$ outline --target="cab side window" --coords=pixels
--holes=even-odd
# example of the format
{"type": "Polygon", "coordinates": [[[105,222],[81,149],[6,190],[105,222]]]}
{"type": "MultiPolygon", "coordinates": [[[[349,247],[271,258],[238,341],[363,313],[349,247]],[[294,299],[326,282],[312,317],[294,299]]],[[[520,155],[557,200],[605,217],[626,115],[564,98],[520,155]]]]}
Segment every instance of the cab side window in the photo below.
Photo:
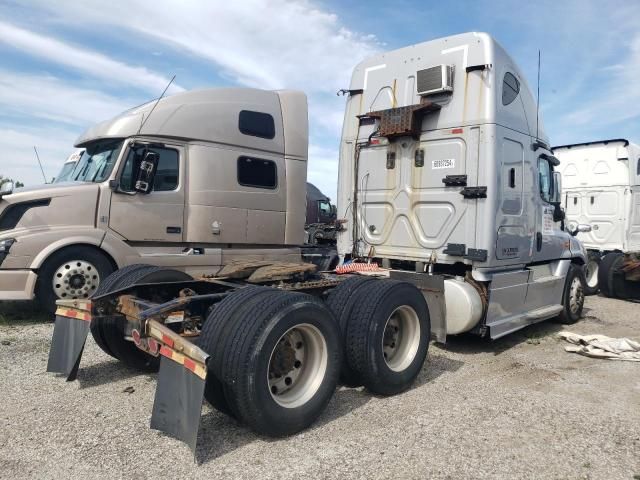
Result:
{"type": "Polygon", "coordinates": [[[331,206],[330,202],[326,201],[320,201],[318,205],[321,214],[330,215],[331,213],[331,206]]]}
{"type": "Polygon", "coordinates": [[[550,203],[553,196],[553,191],[552,170],[550,165],[548,161],[543,158],[538,158],[539,184],[539,188],[540,194],[543,200],[550,203]]]}
{"type": "MultiPolygon", "coordinates": [[[[178,151],[170,148],[153,147],[146,149],[159,154],[159,161],[154,180],[153,191],[172,191],[177,189],[179,177],[179,160],[178,151]]],[[[146,148],[141,146],[129,151],[122,172],[120,180],[120,188],[124,191],[134,191],[135,177],[146,148]]]]}

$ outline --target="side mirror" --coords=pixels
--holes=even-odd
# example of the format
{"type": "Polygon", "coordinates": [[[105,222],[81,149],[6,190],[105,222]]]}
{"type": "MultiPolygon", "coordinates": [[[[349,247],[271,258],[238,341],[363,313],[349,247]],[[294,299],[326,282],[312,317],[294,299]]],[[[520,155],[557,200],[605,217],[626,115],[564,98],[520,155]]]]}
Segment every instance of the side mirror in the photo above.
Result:
{"type": "Polygon", "coordinates": [[[561,207],[559,202],[553,204],[554,208],[553,218],[554,222],[557,222],[564,221],[566,217],[565,212],[561,207]]]}
{"type": "Polygon", "coordinates": [[[573,236],[575,236],[579,233],[586,233],[592,231],[592,229],[591,225],[585,224],[579,224],[569,233],[573,236]]]}
{"type": "Polygon", "coordinates": [[[561,203],[562,185],[562,178],[560,172],[553,171],[553,189],[550,203],[559,204],[561,203]]]}
{"type": "Polygon", "coordinates": [[[3,183],[0,187],[0,198],[5,195],[8,195],[12,193],[14,189],[14,183],[11,181],[10,181],[3,183]]]}
{"type": "Polygon", "coordinates": [[[153,188],[153,183],[159,160],[159,153],[148,151],[144,154],[143,159],[140,163],[136,178],[134,189],[138,192],[147,194],[151,192],[153,188]]]}

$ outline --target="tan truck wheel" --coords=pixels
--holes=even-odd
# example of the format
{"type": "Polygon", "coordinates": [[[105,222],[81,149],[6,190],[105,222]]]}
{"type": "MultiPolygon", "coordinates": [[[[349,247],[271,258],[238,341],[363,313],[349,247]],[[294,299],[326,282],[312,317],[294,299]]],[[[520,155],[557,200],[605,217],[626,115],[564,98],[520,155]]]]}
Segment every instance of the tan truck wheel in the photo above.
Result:
{"type": "Polygon", "coordinates": [[[39,271],[36,287],[36,297],[43,306],[51,312],[55,312],[55,302],[59,299],[78,299],[89,298],[107,276],[113,272],[114,268],[110,261],[105,255],[95,248],[87,246],[71,246],[56,252],[49,257],[39,271]]]}

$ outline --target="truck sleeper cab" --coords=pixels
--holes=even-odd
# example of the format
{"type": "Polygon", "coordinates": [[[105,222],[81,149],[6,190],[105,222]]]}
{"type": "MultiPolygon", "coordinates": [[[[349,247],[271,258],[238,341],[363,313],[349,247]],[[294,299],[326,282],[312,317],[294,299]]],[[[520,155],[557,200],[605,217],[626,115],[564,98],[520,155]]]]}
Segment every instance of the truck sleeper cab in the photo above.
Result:
{"type": "Polygon", "coordinates": [[[300,247],[304,242],[305,205],[304,200],[307,159],[307,120],[305,95],[299,92],[250,90],[233,88],[188,92],[160,99],[152,112],[155,102],[132,109],[113,119],[90,128],[76,142],[76,147],[85,149],[71,174],[70,182],[20,189],[2,194],[0,204],[0,299],[31,299],[35,296],[52,310],[56,299],[88,298],[112,271],[130,264],[145,263],[176,268],[192,274],[214,273],[236,258],[275,259],[300,258],[300,247]],[[148,152],[156,154],[158,163],[152,188],[146,193],[135,189],[141,158],[148,152]]]}
{"type": "Polygon", "coordinates": [[[485,33],[466,33],[400,49],[367,59],[355,68],[349,88],[341,143],[338,194],[338,218],[344,221],[344,229],[338,235],[338,254],[345,260],[363,259],[397,269],[443,275],[447,314],[438,329],[440,338],[470,330],[497,338],[532,323],[556,316],[563,308],[567,288],[575,293],[577,313],[581,308],[581,285],[578,279],[571,289],[566,285],[581,275],[586,256],[580,242],[563,230],[557,160],[552,154],[542,121],[536,122],[536,102],[519,68],[497,42],[485,33]]]}
{"type": "MultiPolygon", "coordinates": [[[[469,33],[423,43],[374,57],[356,66],[348,94],[340,156],[338,219],[346,228],[339,233],[338,248],[344,262],[335,272],[323,272],[306,263],[247,260],[223,267],[216,275],[189,279],[182,272],[135,264],[112,274],[91,300],[59,301],[47,370],[75,378],[88,331],[102,350],[137,369],[160,369],[150,426],[180,438],[195,450],[202,399],[263,434],[280,436],[298,432],[313,422],[325,408],[339,381],[346,386],[361,386],[378,395],[392,395],[408,389],[423,367],[431,338],[444,342],[448,335],[471,332],[496,338],[535,322],[556,316],[565,323],[577,322],[582,312],[584,251],[578,241],[562,229],[557,162],[542,135],[537,137],[530,127],[535,104],[521,74],[501,48],[486,34],[469,33]],[[359,270],[388,278],[341,273],[359,270]]],[[[303,205],[305,178],[293,201],[303,205]]]]}
{"type": "Polygon", "coordinates": [[[590,224],[591,230],[584,232],[577,232],[577,236],[585,246],[588,253],[586,294],[595,294],[600,290],[607,296],[633,297],[633,291],[638,290],[637,283],[629,283],[622,279],[613,281],[619,274],[617,270],[629,264],[627,278],[635,270],[632,259],[623,256],[640,250],[640,146],[623,139],[611,139],[553,147],[553,151],[561,162],[560,169],[563,179],[563,205],[566,212],[568,225],[572,229],[579,224],[590,224]],[[614,285],[621,285],[616,294],[614,285]],[[626,283],[629,295],[624,293],[626,283]]]}

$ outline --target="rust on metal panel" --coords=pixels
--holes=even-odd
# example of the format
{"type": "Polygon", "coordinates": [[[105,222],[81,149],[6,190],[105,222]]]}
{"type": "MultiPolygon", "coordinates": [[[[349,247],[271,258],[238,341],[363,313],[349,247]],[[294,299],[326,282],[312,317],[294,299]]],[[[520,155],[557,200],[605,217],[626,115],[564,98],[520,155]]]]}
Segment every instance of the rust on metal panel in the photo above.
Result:
{"type": "Polygon", "coordinates": [[[146,323],[147,335],[155,340],[160,344],[159,353],[165,357],[177,363],[182,365],[203,379],[206,377],[207,370],[206,363],[209,355],[197,346],[191,342],[155,320],[150,320],[146,323]]]}
{"type": "Polygon", "coordinates": [[[401,136],[408,136],[419,137],[422,127],[422,117],[427,113],[437,111],[441,109],[441,105],[426,101],[424,103],[387,109],[379,111],[370,112],[365,116],[379,119],[379,135],[384,137],[391,138],[401,136]]]}
{"type": "Polygon", "coordinates": [[[314,272],[317,268],[314,264],[297,262],[284,262],[260,260],[254,260],[250,261],[243,261],[231,262],[224,267],[219,274],[218,277],[229,279],[245,279],[251,283],[263,283],[272,281],[285,280],[290,279],[298,275],[314,272]]]}
{"type": "Polygon", "coordinates": [[[258,268],[248,277],[247,281],[251,283],[263,283],[275,281],[288,280],[297,276],[315,272],[317,268],[316,265],[308,263],[299,263],[275,262],[274,263],[258,268]]]}
{"type": "Polygon", "coordinates": [[[90,300],[79,300],[60,300],[56,301],[56,315],[87,321],[91,321],[91,310],[92,304],[90,300]]]}
{"type": "Polygon", "coordinates": [[[141,312],[149,308],[149,305],[141,301],[136,297],[132,295],[120,295],[118,299],[117,311],[125,316],[129,319],[139,319],[141,312]]]}
{"type": "Polygon", "coordinates": [[[625,275],[625,279],[629,281],[640,281],[640,253],[625,253],[621,269],[625,275]]]}

